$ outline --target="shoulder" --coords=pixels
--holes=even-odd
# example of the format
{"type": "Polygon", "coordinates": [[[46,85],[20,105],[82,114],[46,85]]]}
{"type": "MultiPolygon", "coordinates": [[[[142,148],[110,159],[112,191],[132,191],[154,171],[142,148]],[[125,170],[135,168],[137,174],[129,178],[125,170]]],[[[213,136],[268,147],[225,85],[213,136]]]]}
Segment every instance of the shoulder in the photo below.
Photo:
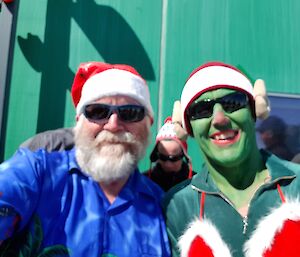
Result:
{"type": "Polygon", "coordinates": [[[292,159],[291,161],[295,163],[298,163],[299,165],[300,161],[300,153],[297,153],[292,159]]]}
{"type": "Polygon", "coordinates": [[[186,202],[190,196],[191,197],[193,195],[193,191],[191,185],[191,183],[192,179],[187,179],[171,188],[165,195],[163,199],[163,207],[166,208],[170,207],[170,206],[175,204],[175,205],[183,201],[184,202],[186,202]]]}
{"type": "Polygon", "coordinates": [[[74,151],[54,152],[50,153],[43,149],[36,151],[32,151],[26,148],[19,148],[13,156],[4,162],[0,166],[0,170],[11,170],[16,173],[23,174],[25,169],[28,172],[32,172],[38,175],[47,174],[56,170],[60,169],[70,169],[74,162],[74,151]]]}
{"type": "Polygon", "coordinates": [[[23,142],[20,146],[20,147],[25,148],[27,148],[33,151],[43,148],[47,150],[48,151],[58,151],[67,149],[71,149],[74,145],[73,130],[72,128],[61,128],[54,130],[50,130],[43,132],[39,133],[23,142]]]}
{"type": "Polygon", "coordinates": [[[27,149],[19,149],[11,158],[0,164],[0,188],[5,186],[7,192],[15,192],[19,194],[19,197],[23,197],[18,193],[30,194],[34,192],[37,194],[40,192],[51,192],[58,186],[62,185],[70,178],[70,165],[68,153],[61,153],[57,152],[52,154],[48,153],[44,150],[41,150],[34,152],[27,149]],[[14,184],[9,182],[14,181],[14,184]]]}
{"type": "Polygon", "coordinates": [[[150,174],[152,174],[152,170],[150,169],[142,172],[141,173],[141,174],[149,178],[150,174]]]}
{"type": "Polygon", "coordinates": [[[271,172],[272,177],[275,176],[273,177],[279,176],[277,177],[283,176],[288,177],[294,175],[299,176],[300,174],[300,165],[297,163],[283,159],[279,157],[274,154],[263,151],[263,157],[265,161],[267,167],[271,172]]]}
{"type": "Polygon", "coordinates": [[[266,165],[271,175],[273,181],[282,181],[282,185],[284,185],[284,191],[285,189],[288,193],[298,197],[300,197],[300,164],[285,160],[279,158],[275,155],[273,154],[269,154],[266,161],[266,165]]]}
{"type": "Polygon", "coordinates": [[[172,235],[176,238],[180,236],[190,221],[197,217],[199,213],[199,199],[197,191],[192,188],[191,179],[184,181],[171,189],[172,190],[168,191],[163,199],[162,206],[166,222],[168,229],[172,235]]]}
{"type": "Polygon", "coordinates": [[[142,173],[138,172],[137,177],[138,175],[139,183],[139,187],[141,191],[151,196],[153,196],[160,199],[163,197],[164,193],[162,189],[154,182],[148,177],[146,173],[142,173]]]}

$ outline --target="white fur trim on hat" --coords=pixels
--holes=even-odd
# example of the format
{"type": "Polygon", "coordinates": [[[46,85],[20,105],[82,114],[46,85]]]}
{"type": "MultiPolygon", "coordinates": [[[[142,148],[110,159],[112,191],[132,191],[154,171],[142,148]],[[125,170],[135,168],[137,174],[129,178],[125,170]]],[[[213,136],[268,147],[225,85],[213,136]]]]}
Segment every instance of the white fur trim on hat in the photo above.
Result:
{"type": "Polygon", "coordinates": [[[109,96],[122,95],[130,97],[134,99],[144,106],[151,117],[153,117],[153,111],[150,100],[150,96],[148,87],[144,80],[138,76],[128,71],[117,69],[109,69],[99,73],[95,74],[88,79],[83,86],[80,100],[76,108],[77,115],[82,114],[84,106],[93,102],[100,98],[109,96]]]}
{"type": "Polygon", "coordinates": [[[253,87],[251,83],[247,77],[237,70],[226,66],[218,65],[213,65],[211,66],[207,66],[201,69],[200,69],[191,76],[186,83],[182,92],[181,97],[182,115],[183,127],[186,128],[185,119],[185,115],[187,107],[203,93],[212,89],[219,88],[230,88],[234,89],[241,90],[253,96],[253,87]]]}

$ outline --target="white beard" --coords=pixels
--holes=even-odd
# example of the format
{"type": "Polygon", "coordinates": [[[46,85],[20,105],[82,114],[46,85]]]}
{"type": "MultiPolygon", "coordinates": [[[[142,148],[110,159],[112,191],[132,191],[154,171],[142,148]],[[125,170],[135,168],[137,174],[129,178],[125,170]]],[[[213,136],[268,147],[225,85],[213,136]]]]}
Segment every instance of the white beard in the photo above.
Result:
{"type": "Polygon", "coordinates": [[[95,181],[108,184],[112,182],[127,178],[135,169],[139,160],[143,158],[147,147],[150,128],[149,127],[145,137],[140,140],[137,140],[134,135],[128,132],[114,133],[104,130],[100,132],[95,138],[88,133],[82,126],[82,122],[78,121],[74,131],[75,133],[76,157],[78,164],[86,175],[91,176],[95,181]]]}

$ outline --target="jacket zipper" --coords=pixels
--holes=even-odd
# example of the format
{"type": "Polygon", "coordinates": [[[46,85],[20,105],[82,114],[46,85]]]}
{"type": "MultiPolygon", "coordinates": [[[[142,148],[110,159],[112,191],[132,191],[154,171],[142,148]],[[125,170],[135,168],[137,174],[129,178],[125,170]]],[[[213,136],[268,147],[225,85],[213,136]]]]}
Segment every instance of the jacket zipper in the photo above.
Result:
{"type": "MultiPolygon", "coordinates": [[[[268,183],[264,184],[260,187],[257,190],[251,199],[249,203],[248,210],[249,212],[250,208],[250,204],[252,200],[255,196],[258,191],[264,186],[276,183],[281,180],[284,179],[290,179],[296,177],[294,176],[283,176],[285,177],[278,178],[268,183]]],[[[245,235],[247,232],[248,224],[249,226],[248,219],[248,215],[247,215],[243,217],[242,218],[243,228],[243,232],[241,232],[245,235]]],[[[222,194],[222,192],[215,193],[211,192],[206,192],[212,195],[218,195],[220,196],[229,204],[237,211],[235,207],[231,202],[230,200],[226,198],[226,196],[222,194]]],[[[192,189],[198,192],[198,193],[202,193],[203,191],[193,185],[191,185],[192,189]]]]}
{"type": "Polygon", "coordinates": [[[243,234],[245,235],[247,231],[248,223],[248,216],[247,215],[243,217],[243,234]]]}

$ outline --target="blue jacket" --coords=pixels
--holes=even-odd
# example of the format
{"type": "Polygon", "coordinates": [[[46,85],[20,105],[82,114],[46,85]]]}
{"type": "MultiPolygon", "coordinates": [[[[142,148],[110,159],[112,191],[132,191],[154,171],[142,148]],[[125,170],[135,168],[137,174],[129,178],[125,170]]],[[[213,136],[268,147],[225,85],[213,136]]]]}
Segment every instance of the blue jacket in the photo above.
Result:
{"type": "Polygon", "coordinates": [[[11,242],[13,248],[22,252],[23,256],[37,256],[42,253],[53,253],[49,256],[72,256],[76,257],[123,256],[139,257],[144,256],[170,256],[170,252],[160,202],[163,192],[152,182],[137,170],[133,173],[115,201],[110,205],[97,182],[82,173],[75,159],[75,150],[49,153],[42,150],[34,152],[21,148],[12,158],[0,165],[0,242],[10,237],[17,238],[19,232],[25,231],[26,243],[11,242]]]}

